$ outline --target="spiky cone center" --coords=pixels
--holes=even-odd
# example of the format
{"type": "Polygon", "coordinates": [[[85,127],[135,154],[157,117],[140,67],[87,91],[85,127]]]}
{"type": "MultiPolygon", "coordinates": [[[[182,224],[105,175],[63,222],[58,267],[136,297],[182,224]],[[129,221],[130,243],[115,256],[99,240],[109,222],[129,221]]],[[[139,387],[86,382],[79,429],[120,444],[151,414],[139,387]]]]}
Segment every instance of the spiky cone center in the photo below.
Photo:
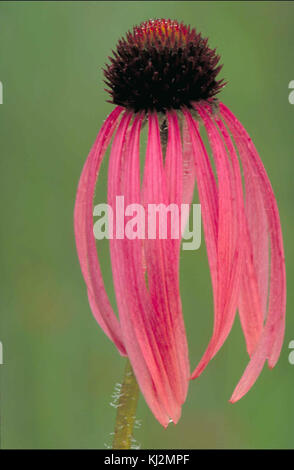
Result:
{"type": "Polygon", "coordinates": [[[110,102],[119,105],[136,112],[141,111],[155,111],[164,113],[168,110],[185,107],[192,108],[192,103],[202,101],[213,101],[220,90],[224,85],[223,80],[215,80],[222,67],[219,63],[220,57],[214,49],[210,49],[207,44],[208,40],[197,33],[195,29],[173,20],[158,19],[148,21],[134,27],[132,32],[127,32],[126,37],[119,40],[115,51],[104,71],[108,88],[107,90],[111,97],[110,102]]]}

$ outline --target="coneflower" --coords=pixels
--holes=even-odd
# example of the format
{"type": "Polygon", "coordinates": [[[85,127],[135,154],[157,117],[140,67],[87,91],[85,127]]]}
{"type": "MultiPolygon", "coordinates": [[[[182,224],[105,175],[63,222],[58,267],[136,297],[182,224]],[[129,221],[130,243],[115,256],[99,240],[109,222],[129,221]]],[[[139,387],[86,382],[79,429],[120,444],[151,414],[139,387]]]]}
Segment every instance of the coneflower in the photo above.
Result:
{"type": "Polygon", "coordinates": [[[176,424],[181,414],[181,407],[186,398],[189,380],[199,376],[224,343],[231,329],[238,309],[250,360],[248,365],[231,398],[231,402],[237,401],[253,386],[267,359],[270,368],[276,364],[282,346],[285,322],[285,269],[282,236],[277,205],[269,179],[252,141],[242,125],[233,114],[216,96],[225,84],[217,78],[220,70],[219,57],[196,30],[176,21],[157,19],[142,23],[120,40],[104,72],[112,103],[117,105],[104,123],[86,161],[79,183],[75,207],[75,232],[78,255],[88,292],[90,306],[97,321],[108,337],[113,341],[121,355],[128,356],[140,388],[153,414],[165,428],[171,420],[176,424]],[[211,340],[194,372],[190,373],[187,343],[182,313],[179,285],[179,265],[180,239],[167,238],[143,239],[114,238],[110,240],[111,262],[119,316],[115,315],[108,299],[101,274],[93,231],[93,198],[101,161],[113,136],[108,173],[108,204],[114,209],[114,224],[116,220],[115,198],[124,195],[125,204],[191,204],[195,180],[202,209],[202,217],[213,290],[214,324],[211,340]],[[143,177],[140,173],[140,135],[144,123],[148,123],[148,134],[143,177]],[[200,134],[201,127],[206,131],[213,158],[213,162],[200,134]]]}

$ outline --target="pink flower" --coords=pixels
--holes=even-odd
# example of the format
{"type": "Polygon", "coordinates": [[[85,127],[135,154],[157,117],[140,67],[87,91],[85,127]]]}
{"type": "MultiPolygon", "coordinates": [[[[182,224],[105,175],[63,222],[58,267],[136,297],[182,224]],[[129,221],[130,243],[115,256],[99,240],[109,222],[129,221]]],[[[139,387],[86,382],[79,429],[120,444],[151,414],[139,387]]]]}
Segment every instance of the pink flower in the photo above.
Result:
{"type": "MultiPolygon", "coordinates": [[[[258,377],[266,360],[271,368],[277,363],[282,346],[285,323],[285,268],[282,236],[277,205],[269,179],[252,141],[243,126],[226,106],[217,100],[216,95],[225,84],[215,79],[221,68],[218,64],[219,58],[195,30],[171,20],[154,20],[142,24],[121,40],[105,72],[113,103],[118,105],[105,121],[85,163],[79,183],[75,208],[75,232],[78,255],[88,292],[89,302],[96,320],[121,354],[129,357],[140,388],[153,414],[163,426],[179,421],[182,405],[186,398],[189,380],[199,376],[224,343],[232,327],[237,310],[240,316],[250,361],[230,400],[235,402],[248,392],[258,377]],[[116,196],[124,196],[125,204],[191,204],[195,181],[198,189],[213,290],[214,322],[212,337],[204,354],[194,372],[190,373],[187,343],[179,287],[179,257],[181,240],[169,238],[142,239],[115,238],[110,240],[111,260],[118,312],[116,316],[108,299],[101,274],[93,231],[93,197],[101,163],[112,138],[108,175],[108,204],[114,208],[116,196]],[[140,168],[140,137],[144,123],[148,123],[148,137],[142,182],[140,168]],[[202,127],[206,131],[213,157],[214,167],[200,133],[202,127]],[[167,132],[166,152],[163,143],[167,132]],[[242,182],[240,163],[245,176],[242,182]]],[[[118,215],[114,209],[114,225],[118,215]]]]}

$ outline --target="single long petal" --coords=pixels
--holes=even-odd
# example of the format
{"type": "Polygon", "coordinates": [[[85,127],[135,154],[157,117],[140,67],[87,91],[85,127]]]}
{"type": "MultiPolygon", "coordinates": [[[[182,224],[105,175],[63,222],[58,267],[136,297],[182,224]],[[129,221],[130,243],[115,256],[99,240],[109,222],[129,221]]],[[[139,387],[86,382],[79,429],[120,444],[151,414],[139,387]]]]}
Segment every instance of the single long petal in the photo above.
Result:
{"type": "MultiPolygon", "coordinates": [[[[255,263],[257,258],[254,257],[254,248],[252,240],[252,232],[250,232],[248,221],[246,219],[244,231],[244,264],[242,278],[242,282],[238,306],[241,323],[245,338],[248,354],[251,357],[255,350],[263,330],[264,320],[264,312],[261,299],[262,299],[259,281],[257,274],[259,270],[255,263]]],[[[262,246],[264,239],[262,236],[258,246],[262,246]]],[[[261,263],[260,270],[264,270],[264,267],[261,263]]],[[[267,285],[267,279],[265,281],[267,285]]]]}
{"type": "MultiPolygon", "coordinates": [[[[194,157],[192,145],[188,128],[186,121],[181,118],[180,125],[182,130],[178,129],[175,140],[170,138],[168,141],[171,150],[167,149],[165,163],[166,180],[169,194],[169,203],[175,203],[176,199],[174,194],[173,198],[170,191],[171,175],[171,168],[175,171],[174,175],[175,179],[174,187],[178,188],[177,196],[181,195],[181,199],[177,198],[178,207],[181,208],[180,215],[180,227],[184,230],[188,222],[191,204],[193,199],[195,184],[195,178],[194,157]],[[173,150],[174,148],[179,148],[175,153],[173,150]],[[175,168],[174,162],[178,162],[175,168]],[[182,210],[181,204],[183,204],[184,210],[182,210]],[[181,134],[183,143],[181,144],[181,134]]],[[[181,245],[181,236],[177,244],[179,249],[181,245]]]]}
{"type": "MultiPolygon", "coordinates": [[[[238,253],[239,259],[239,263],[237,276],[239,276],[239,282],[241,280],[238,304],[242,327],[243,327],[249,355],[252,354],[260,337],[263,326],[263,315],[258,288],[258,279],[257,279],[253,256],[252,243],[249,230],[249,224],[245,215],[243,200],[242,182],[237,153],[225,126],[216,113],[215,120],[219,128],[231,158],[232,165],[230,169],[233,193],[233,199],[234,209],[237,214],[234,235],[234,246],[237,251],[242,250],[242,253],[238,253]]],[[[250,207],[253,202],[249,197],[247,209],[247,214],[251,223],[252,221],[250,207]]],[[[245,180],[245,186],[248,190],[248,177],[245,180]]],[[[262,240],[258,243],[263,243],[263,233],[261,233],[262,240]]]]}
{"type": "MultiPolygon", "coordinates": [[[[242,224],[244,216],[242,193],[242,184],[240,171],[237,158],[230,145],[229,156],[216,126],[210,116],[209,108],[203,105],[195,105],[197,110],[205,125],[215,161],[218,180],[218,213],[217,236],[215,240],[216,246],[217,268],[217,291],[215,306],[215,317],[213,334],[205,353],[191,378],[195,378],[200,375],[210,360],[219,350],[229,333],[231,329],[235,315],[239,290],[242,261],[242,239],[243,235],[242,224]],[[234,192],[236,197],[235,205],[233,199],[234,192]]],[[[225,144],[230,144],[228,139],[225,144]]],[[[224,134],[224,138],[229,137],[224,134]]]]}
{"type": "MultiPolygon", "coordinates": [[[[217,303],[218,268],[217,261],[217,243],[218,221],[218,192],[215,179],[209,158],[198,130],[198,127],[188,110],[183,110],[191,140],[194,156],[196,178],[200,203],[201,203],[204,232],[212,283],[214,304],[214,310],[216,313],[217,303]]],[[[193,373],[191,377],[193,379],[200,375],[211,357],[211,349],[206,351],[205,357],[202,358],[202,362],[198,366],[193,373]]]]}
{"type": "Polygon", "coordinates": [[[239,303],[239,313],[249,355],[251,357],[256,348],[262,332],[267,313],[267,309],[269,278],[269,239],[266,209],[263,199],[262,191],[255,174],[251,169],[246,159],[243,159],[243,167],[246,207],[245,205],[246,214],[245,241],[244,248],[246,252],[245,259],[241,293],[239,303]]]}
{"type": "Polygon", "coordinates": [[[81,175],[78,187],[74,212],[74,221],[75,235],[77,250],[82,272],[87,286],[89,302],[94,316],[99,324],[106,334],[115,344],[122,355],[126,354],[122,339],[121,329],[117,318],[114,313],[105,290],[100,268],[93,231],[93,200],[96,183],[100,167],[104,154],[119,120],[122,111],[122,107],[117,107],[108,117],[104,123],[88,156],[81,175]]]}
{"type": "Polygon", "coordinates": [[[251,139],[247,132],[242,125],[228,108],[224,105],[220,104],[221,114],[234,138],[243,166],[247,165],[250,172],[256,183],[260,188],[266,210],[268,224],[271,242],[271,265],[270,288],[268,312],[264,329],[259,342],[253,355],[248,365],[231,398],[230,402],[235,402],[245,395],[255,382],[259,375],[263,367],[265,360],[268,359],[270,368],[275,365],[278,359],[283,341],[285,322],[286,288],[285,263],[281,228],[278,210],[276,200],[269,180],[263,165],[251,139]]]}
{"type": "MultiPolygon", "coordinates": [[[[228,297],[229,297],[224,315],[224,320],[220,337],[216,350],[220,348],[230,331],[234,320],[242,285],[242,273],[244,269],[245,249],[244,251],[246,224],[245,211],[243,197],[243,192],[242,179],[238,156],[232,141],[223,123],[216,113],[213,118],[220,132],[230,158],[230,164],[228,168],[230,176],[232,196],[232,210],[234,215],[231,230],[231,235],[233,251],[231,262],[231,277],[228,297]]],[[[223,153],[225,152],[223,145],[221,145],[223,153]]]]}
{"type": "MultiPolygon", "coordinates": [[[[184,164],[183,160],[184,158],[182,148],[180,128],[177,116],[175,112],[167,112],[168,128],[168,138],[165,162],[165,172],[168,196],[168,203],[174,205],[178,208],[178,227],[174,231],[178,238],[167,241],[166,244],[174,244],[174,254],[168,256],[169,269],[174,270],[174,274],[168,279],[171,284],[169,291],[171,292],[171,304],[174,305],[171,315],[172,316],[173,332],[175,339],[179,365],[182,376],[183,392],[182,401],[184,401],[187,393],[188,383],[188,379],[190,375],[190,368],[188,354],[188,348],[185,327],[182,312],[179,283],[179,260],[181,240],[181,227],[182,221],[181,204],[184,203],[183,198],[183,186],[186,182],[192,186],[190,181],[193,177],[193,187],[194,185],[194,165],[192,161],[190,172],[186,166],[186,175],[184,172],[184,164]]],[[[172,229],[172,216],[168,220],[170,223],[169,228],[172,229]]],[[[190,193],[187,197],[191,197],[190,193]]],[[[190,203],[191,201],[185,202],[190,203]]]]}
{"type": "Polygon", "coordinates": [[[213,289],[214,304],[216,303],[217,281],[217,242],[218,220],[218,190],[210,161],[206,150],[198,129],[198,125],[192,117],[191,112],[183,108],[183,112],[185,119],[193,151],[194,165],[200,203],[201,203],[203,223],[209,264],[213,289]]]}
{"type": "Polygon", "coordinates": [[[244,160],[243,172],[244,172],[245,195],[246,203],[245,207],[246,213],[246,218],[248,222],[248,232],[250,236],[253,263],[256,275],[262,312],[263,314],[262,319],[264,320],[266,316],[268,296],[269,278],[269,235],[266,210],[260,186],[256,181],[256,176],[254,175],[244,160]]]}
{"type": "MultiPolygon", "coordinates": [[[[179,279],[178,267],[173,248],[173,242],[168,235],[166,239],[161,239],[159,226],[160,218],[157,213],[155,237],[151,239],[149,235],[144,244],[147,271],[148,289],[155,314],[158,321],[158,341],[162,342],[166,348],[164,360],[167,373],[175,397],[179,404],[183,403],[186,396],[189,376],[188,367],[188,356],[186,342],[186,337],[183,324],[178,283],[179,279]]],[[[151,204],[157,206],[162,204],[163,210],[167,207],[168,199],[168,192],[163,164],[157,116],[151,112],[149,116],[149,130],[143,181],[142,196],[145,208],[148,212],[151,204]]],[[[173,143],[177,144],[174,138],[178,129],[175,123],[170,120],[171,126],[168,139],[173,139],[173,143]]],[[[172,191],[176,192],[175,173],[173,175],[172,191]]],[[[148,231],[153,228],[152,223],[147,216],[148,231]]],[[[175,147],[168,143],[167,150],[174,151],[175,147]]],[[[178,148],[178,153],[182,149],[178,148]]]]}
{"type": "MultiPolygon", "coordinates": [[[[142,239],[130,239],[126,237],[121,239],[117,238],[110,240],[110,249],[114,282],[120,318],[126,349],[142,392],[153,413],[163,426],[167,426],[170,418],[177,422],[179,418],[180,409],[173,396],[165,368],[164,346],[160,345],[158,340],[160,324],[154,314],[152,305],[148,296],[144,275],[142,251],[142,239]]],[[[129,132],[127,128],[131,115],[126,116],[119,129],[113,143],[109,162],[108,195],[108,203],[113,208],[115,225],[119,223],[119,215],[116,209],[116,196],[124,196],[126,208],[129,204],[138,204],[140,200],[139,140],[141,121],[136,115],[132,127],[129,132]]],[[[126,233],[126,225],[123,232],[126,233]]]]}

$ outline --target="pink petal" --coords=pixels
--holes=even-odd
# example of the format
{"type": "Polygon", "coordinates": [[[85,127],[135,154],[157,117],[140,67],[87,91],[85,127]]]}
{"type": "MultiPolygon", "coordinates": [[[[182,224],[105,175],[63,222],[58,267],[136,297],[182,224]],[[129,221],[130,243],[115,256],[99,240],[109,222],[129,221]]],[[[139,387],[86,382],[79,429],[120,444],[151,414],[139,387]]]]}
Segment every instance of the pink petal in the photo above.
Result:
{"type": "Polygon", "coordinates": [[[182,187],[182,204],[190,204],[192,203],[195,184],[195,170],[193,150],[189,132],[186,120],[184,120],[182,132],[183,136],[183,153],[182,176],[183,180],[182,187]]]}
{"type": "MultiPolygon", "coordinates": [[[[180,405],[184,402],[187,391],[189,374],[188,367],[188,356],[186,342],[186,337],[183,324],[178,284],[179,280],[178,264],[175,259],[173,248],[174,244],[172,239],[159,239],[158,229],[156,239],[147,239],[144,244],[148,281],[148,288],[154,311],[154,315],[158,322],[158,343],[163,352],[165,366],[174,396],[180,405]]],[[[149,131],[142,191],[144,204],[146,209],[148,204],[168,204],[168,190],[163,165],[158,122],[156,114],[149,114],[149,131]]],[[[179,133],[175,121],[172,125],[171,115],[169,137],[176,146],[175,137],[179,133]]],[[[178,155],[174,158],[181,159],[181,148],[168,143],[168,153],[176,148],[178,155]]],[[[176,186],[175,175],[173,171],[171,189],[176,194],[176,186]]]]}
{"type": "Polygon", "coordinates": [[[178,120],[175,112],[167,112],[168,130],[168,137],[165,161],[165,168],[166,182],[168,197],[168,202],[171,203],[181,204],[182,200],[183,184],[182,179],[183,177],[182,172],[183,156],[182,154],[181,137],[178,120]],[[179,178],[173,178],[176,173],[179,178]]]}
{"type": "MultiPolygon", "coordinates": [[[[110,239],[110,247],[114,282],[120,319],[126,348],[138,382],[147,402],[155,416],[163,426],[167,426],[170,416],[175,422],[179,419],[180,411],[179,404],[175,401],[165,369],[164,347],[157,340],[160,332],[158,323],[147,290],[144,275],[142,251],[142,239],[110,239]]],[[[133,125],[127,138],[127,127],[129,120],[122,121],[113,143],[109,163],[108,196],[108,202],[114,210],[114,222],[117,218],[115,207],[116,196],[123,195],[125,199],[125,206],[140,202],[139,138],[141,125],[141,119],[135,116],[133,125]]]]}
{"type": "MultiPolygon", "coordinates": [[[[165,178],[168,196],[168,203],[177,205],[179,212],[179,224],[178,239],[163,241],[163,246],[167,245],[167,250],[169,250],[168,245],[173,244],[175,249],[173,255],[167,257],[169,265],[168,269],[175,270],[173,274],[168,280],[171,284],[169,288],[171,304],[175,305],[171,314],[173,325],[173,334],[175,339],[180,371],[182,374],[183,388],[182,401],[184,401],[187,393],[188,383],[187,379],[190,377],[190,369],[185,327],[182,312],[179,284],[179,260],[181,237],[181,205],[183,202],[183,185],[186,181],[183,171],[183,158],[181,140],[181,135],[177,116],[175,112],[167,112],[168,126],[168,138],[165,162],[165,178]]],[[[194,178],[194,170],[189,173],[194,178]]]]}
{"type": "Polygon", "coordinates": [[[242,183],[238,161],[234,152],[231,153],[231,168],[229,157],[215,125],[206,110],[204,105],[195,105],[197,110],[205,125],[215,161],[218,180],[218,214],[217,237],[215,241],[217,248],[217,288],[216,293],[214,331],[211,340],[205,353],[198,366],[191,377],[196,378],[204,369],[210,360],[220,348],[231,330],[236,310],[239,291],[242,262],[242,226],[244,215],[242,195],[242,183]],[[236,201],[233,205],[234,191],[236,196],[236,201]]]}
{"type": "Polygon", "coordinates": [[[269,229],[271,241],[271,270],[269,303],[267,317],[265,326],[259,342],[253,355],[247,367],[232,396],[230,401],[234,402],[243,397],[255,382],[263,367],[265,361],[268,357],[270,367],[274,366],[278,359],[282,345],[284,333],[285,321],[286,289],[285,266],[282,236],[279,215],[277,205],[271,185],[265,170],[251,139],[242,125],[225,105],[220,104],[221,114],[227,124],[229,129],[235,140],[243,166],[247,168],[258,187],[262,195],[264,208],[266,208],[267,222],[269,229]]]}
{"type": "MultiPolygon", "coordinates": [[[[263,326],[263,314],[261,306],[255,267],[253,263],[253,256],[252,245],[247,221],[244,212],[242,183],[237,153],[228,133],[225,126],[218,116],[215,116],[215,120],[220,130],[227,148],[231,157],[232,164],[231,173],[231,180],[233,184],[234,196],[233,195],[234,210],[237,211],[237,224],[235,228],[234,244],[238,243],[243,252],[243,262],[239,264],[239,276],[241,276],[241,281],[239,299],[239,310],[241,321],[245,336],[248,351],[250,356],[252,354],[260,337],[263,326]],[[237,178],[234,177],[233,166],[235,170],[237,178]]],[[[262,235],[260,243],[263,243],[264,238],[262,235]]],[[[245,177],[245,188],[248,182],[245,177]]],[[[249,208],[247,205],[247,211],[249,214],[249,208]]],[[[253,203],[250,198],[248,202],[253,203]]],[[[261,261],[260,256],[257,260],[261,261]]]]}
{"type": "Polygon", "coordinates": [[[118,122],[122,109],[118,106],[108,117],[104,123],[90,152],[83,169],[80,179],[77,192],[74,214],[74,222],[76,243],[78,255],[83,275],[87,286],[89,301],[93,314],[99,324],[106,334],[115,344],[122,355],[126,354],[122,339],[121,329],[118,321],[112,309],[106,292],[104,286],[97,254],[95,240],[93,232],[93,200],[96,182],[98,175],[101,162],[107,147],[118,122]]]}
{"type": "Polygon", "coordinates": [[[198,130],[198,125],[193,119],[191,113],[187,110],[183,110],[192,146],[197,184],[198,188],[199,197],[202,209],[202,214],[207,251],[209,264],[213,287],[214,303],[216,302],[217,276],[217,262],[216,245],[218,225],[218,197],[217,188],[213,172],[208,155],[198,130]]]}
{"type": "MultiPolygon", "coordinates": [[[[188,110],[183,110],[191,141],[194,155],[195,171],[199,197],[202,209],[202,216],[208,259],[212,282],[214,302],[214,310],[216,316],[217,302],[218,269],[217,260],[217,243],[218,221],[218,192],[213,172],[209,158],[198,130],[198,127],[191,114],[188,110]]],[[[210,349],[206,351],[205,355],[202,359],[200,366],[196,368],[191,377],[193,379],[201,374],[211,357],[212,353],[212,348],[210,345],[210,349]]]]}
{"type": "MultiPolygon", "coordinates": [[[[257,258],[254,257],[253,245],[251,237],[252,232],[249,231],[249,225],[246,219],[244,234],[244,251],[245,253],[241,288],[239,302],[239,311],[241,323],[246,342],[248,354],[251,357],[256,348],[263,329],[263,322],[264,318],[261,300],[260,286],[258,282],[257,271],[257,267],[254,262],[257,258]]],[[[263,243],[264,239],[262,237],[259,244],[263,243]]],[[[264,268],[262,264],[260,268],[264,268]]]]}
{"type": "MultiPolygon", "coordinates": [[[[189,210],[181,211],[181,215],[180,219],[182,228],[186,227],[189,217],[189,212],[193,197],[195,182],[194,157],[192,146],[186,121],[181,122],[183,141],[183,149],[181,145],[181,133],[179,128],[175,140],[169,139],[168,143],[170,143],[170,150],[167,149],[165,163],[165,169],[169,200],[169,203],[177,203],[180,209],[182,203],[186,206],[189,205],[189,210]],[[181,200],[170,194],[171,170],[173,168],[175,172],[175,184],[178,189],[177,196],[181,195],[181,200]],[[174,153],[172,149],[178,146],[179,150],[174,153]],[[174,163],[177,160],[177,167],[175,170],[174,163]],[[176,157],[172,154],[176,153],[176,157]]],[[[181,244],[181,236],[177,244],[179,249],[181,244]]],[[[169,131],[172,124],[171,116],[170,118],[169,131]]]]}
{"type": "Polygon", "coordinates": [[[245,160],[243,169],[245,182],[246,204],[246,215],[248,222],[248,230],[250,237],[252,248],[252,256],[257,280],[258,288],[263,316],[263,320],[266,317],[269,281],[269,238],[266,208],[264,205],[262,193],[260,187],[255,180],[255,176],[250,170],[245,160]]]}

